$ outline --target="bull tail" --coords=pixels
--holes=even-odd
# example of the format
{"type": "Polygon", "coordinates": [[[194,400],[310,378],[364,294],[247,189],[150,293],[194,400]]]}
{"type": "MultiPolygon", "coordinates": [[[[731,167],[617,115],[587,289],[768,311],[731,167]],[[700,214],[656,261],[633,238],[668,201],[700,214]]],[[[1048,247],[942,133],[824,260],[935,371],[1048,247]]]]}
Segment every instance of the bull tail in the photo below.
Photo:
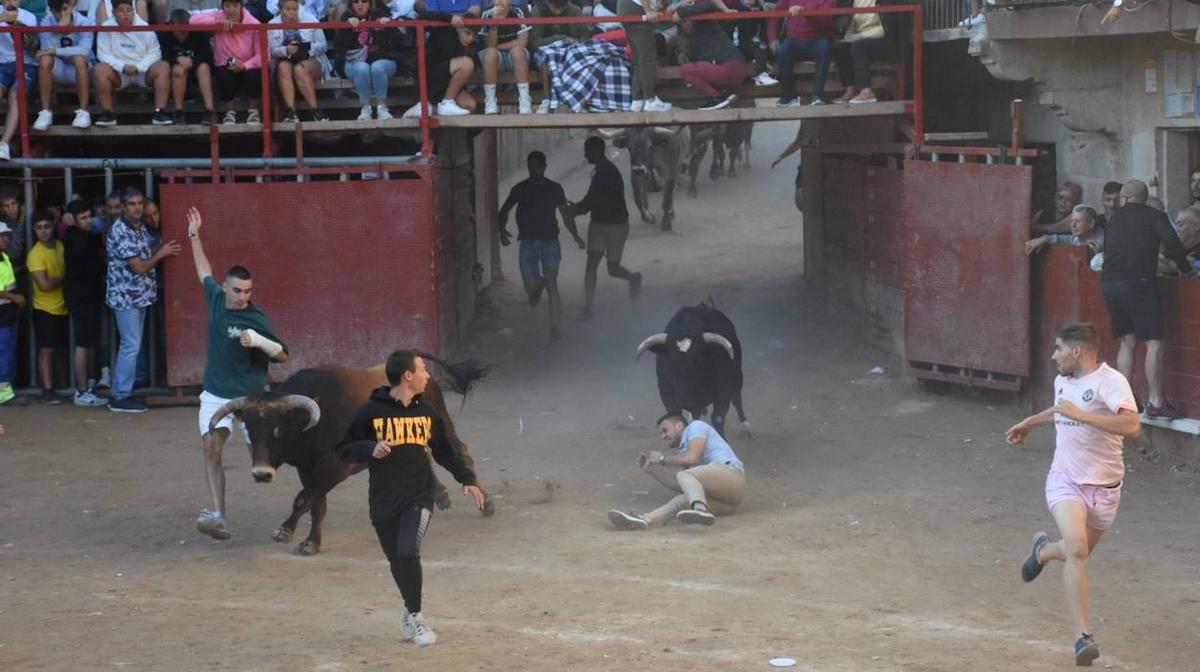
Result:
{"type": "Polygon", "coordinates": [[[442,374],[439,378],[449,389],[465,398],[477,382],[487,376],[493,367],[472,359],[465,360],[460,362],[448,363],[435,356],[425,353],[420,353],[421,358],[436,363],[442,374]]]}

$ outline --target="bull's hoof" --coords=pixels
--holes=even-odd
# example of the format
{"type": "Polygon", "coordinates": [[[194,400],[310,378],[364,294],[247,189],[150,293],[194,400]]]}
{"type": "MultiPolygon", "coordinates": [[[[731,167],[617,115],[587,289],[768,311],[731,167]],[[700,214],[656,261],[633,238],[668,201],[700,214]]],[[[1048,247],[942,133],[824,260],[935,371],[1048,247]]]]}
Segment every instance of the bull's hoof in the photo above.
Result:
{"type": "Polygon", "coordinates": [[[643,214],[642,217],[643,223],[650,225],[657,223],[656,217],[652,214],[643,214]]]}
{"type": "Polygon", "coordinates": [[[481,510],[481,515],[484,517],[490,517],[494,516],[496,510],[494,502],[489,496],[485,498],[484,505],[481,510]]]}
{"type": "Polygon", "coordinates": [[[288,543],[291,539],[293,534],[293,530],[281,526],[272,533],[271,538],[275,541],[281,543],[288,543]]]}
{"type": "Polygon", "coordinates": [[[741,431],[743,438],[749,439],[753,438],[753,433],[751,423],[748,421],[743,421],[741,424],[741,431]]]}
{"type": "Polygon", "coordinates": [[[442,511],[450,509],[452,505],[452,501],[449,492],[442,488],[435,496],[435,505],[437,509],[442,511]]]}
{"type": "Polygon", "coordinates": [[[320,544],[310,539],[307,539],[296,547],[293,551],[294,554],[298,556],[312,556],[318,554],[320,550],[320,544]]]}
{"type": "Polygon", "coordinates": [[[673,227],[673,218],[664,218],[664,219],[661,225],[661,231],[671,231],[673,227]]]}

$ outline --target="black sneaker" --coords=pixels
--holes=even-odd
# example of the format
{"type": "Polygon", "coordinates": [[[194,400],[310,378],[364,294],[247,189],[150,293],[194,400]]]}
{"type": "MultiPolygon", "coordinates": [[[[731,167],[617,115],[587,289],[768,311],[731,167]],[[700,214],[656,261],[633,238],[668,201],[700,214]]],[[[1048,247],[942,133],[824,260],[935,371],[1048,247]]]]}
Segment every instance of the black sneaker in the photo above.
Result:
{"type": "Polygon", "coordinates": [[[152,116],[151,123],[154,125],[158,126],[173,125],[173,120],[172,115],[162,108],[156,108],[152,116]]]}
{"type": "Polygon", "coordinates": [[[287,109],[282,119],[283,123],[296,123],[300,121],[299,116],[295,108],[287,108],[287,109]]]}
{"type": "Polygon", "coordinates": [[[779,98],[776,103],[776,107],[795,107],[801,105],[799,98],[779,98]]]}
{"type": "Polygon", "coordinates": [[[123,399],[114,399],[109,402],[109,410],[114,412],[133,413],[142,413],[148,410],[144,402],[132,397],[128,397],[123,399]]]}
{"type": "Polygon", "coordinates": [[[329,117],[327,113],[321,108],[318,107],[313,109],[312,113],[313,121],[316,122],[322,122],[329,121],[329,117]]]}
{"type": "Polygon", "coordinates": [[[1044,532],[1039,532],[1034,535],[1031,553],[1022,564],[1021,571],[1022,580],[1026,582],[1031,582],[1038,577],[1044,568],[1044,564],[1038,561],[1038,556],[1039,552],[1042,547],[1049,542],[1049,536],[1044,532]]]}
{"type": "Polygon", "coordinates": [[[93,116],[93,126],[110,127],[117,125],[117,120],[114,114],[111,111],[104,110],[93,116]]]}
{"type": "Polygon", "coordinates": [[[706,526],[711,526],[716,520],[716,516],[705,508],[699,509],[693,508],[680,511],[676,514],[676,518],[682,523],[689,524],[698,524],[706,526]]]}
{"type": "Polygon", "coordinates": [[[183,110],[175,110],[173,117],[173,123],[179,125],[187,125],[186,116],[183,110]]]}
{"type": "Polygon", "coordinates": [[[1083,634],[1075,643],[1076,666],[1091,666],[1094,661],[1099,657],[1099,649],[1093,638],[1090,634],[1083,634]]]}
{"type": "Polygon", "coordinates": [[[60,405],[61,403],[54,391],[50,389],[44,389],[42,393],[42,401],[49,405],[60,405]]]}
{"type": "Polygon", "coordinates": [[[211,125],[218,125],[222,122],[220,117],[214,110],[206,110],[201,117],[201,123],[206,126],[211,125]]]}

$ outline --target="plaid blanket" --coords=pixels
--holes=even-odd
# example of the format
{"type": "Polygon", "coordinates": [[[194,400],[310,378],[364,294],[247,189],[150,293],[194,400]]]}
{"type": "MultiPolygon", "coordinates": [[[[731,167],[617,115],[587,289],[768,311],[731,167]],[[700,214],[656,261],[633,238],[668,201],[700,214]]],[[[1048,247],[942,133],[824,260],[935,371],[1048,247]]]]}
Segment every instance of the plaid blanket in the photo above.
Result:
{"type": "Polygon", "coordinates": [[[606,112],[630,110],[632,99],[630,67],[622,47],[607,41],[590,40],[575,44],[560,41],[538,48],[539,59],[548,66],[550,78],[549,106],[553,110],[564,104],[574,112],[588,111],[606,112]]]}

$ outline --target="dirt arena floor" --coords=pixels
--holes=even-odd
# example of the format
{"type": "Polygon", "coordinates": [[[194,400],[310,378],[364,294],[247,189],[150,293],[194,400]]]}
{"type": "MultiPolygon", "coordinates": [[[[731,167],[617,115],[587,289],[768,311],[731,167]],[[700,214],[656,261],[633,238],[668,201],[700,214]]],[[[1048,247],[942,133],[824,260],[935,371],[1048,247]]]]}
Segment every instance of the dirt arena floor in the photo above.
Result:
{"type": "MultiPolygon", "coordinates": [[[[735,180],[703,181],[699,198],[679,197],[676,234],[635,223],[626,263],[646,276],[644,297],[631,304],[622,285],[602,275],[595,321],[573,322],[581,302],[582,253],[564,244],[565,341],[550,347],[543,310],[526,307],[518,287],[515,246],[504,250],[509,281],[487,290],[472,341],[460,353],[497,364],[492,376],[454,417],[500,507],[495,518],[483,519],[457,494],[453,510],[437,514],[425,540],[426,612],[441,641],[422,651],[398,638],[401,603],[367,520],[366,477],[358,476],[332,492],[323,551],[312,559],[295,557],[268,536],[286,515],[299,483],[290,467],[271,485],[255,485],[240,440],[226,449],[232,541],[216,543],[194,531],[194,517],[207,503],[194,408],[162,409],[138,416],[38,404],[0,411],[9,433],[0,439],[0,670],[490,671],[765,670],[773,656],[792,656],[804,672],[865,671],[1057,670],[1073,667],[1072,633],[1057,566],[1030,586],[1017,573],[1033,531],[1053,528],[1041,495],[1054,433],[1043,429],[1026,447],[1009,447],[1002,432],[1022,415],[1010,397],[926,393],[896,372],[867,374],[879,361],[859,348],[851,330],[819,321],[802,296],[800,222],[792,203],[793,160],[770,172],[769,161],[790,139],[794,126],[757,129],[752,170],[735,180]],[[749,472],[750,491],[742,511],[710,528],[667,527],[639,533],[613,531],[604,516],[606,509],[647,510],[668,497],[634,463],[639,451],[660,446],[652,421],[660,414],[652,357],[634,362],[634,347],[681,306],[710,296],[731,315],[745,344],[746,402],[756,435],[743,440],[731,413],[730,435],[749,472]]],[[[1198,669],[1200,618],[1200,489],[1195,471],[1148,460],[1132,445],[1122,513],[1091,564],[1094,628],[1105,668],[1178,672],[1198,669]]],[[[551,153],[551,175],[562,175],[569,198],[581,198],[590,172],[580,165],[581,137],[551,153]]]]}

